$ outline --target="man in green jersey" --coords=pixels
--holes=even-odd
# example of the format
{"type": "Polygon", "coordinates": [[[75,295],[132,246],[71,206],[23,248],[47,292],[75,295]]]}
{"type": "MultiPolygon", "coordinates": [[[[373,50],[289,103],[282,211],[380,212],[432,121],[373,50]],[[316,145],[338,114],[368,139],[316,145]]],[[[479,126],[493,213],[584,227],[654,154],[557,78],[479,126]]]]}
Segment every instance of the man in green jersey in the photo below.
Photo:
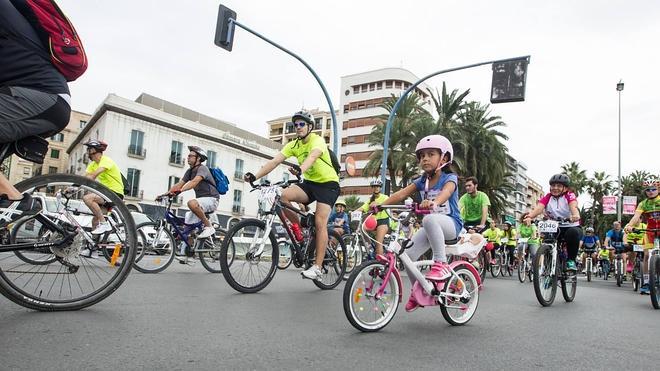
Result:
{"type": "Polygon", "coordinates": [[[489,197],[483,192],[477,190],[478,183],[475,177],[469,177],[465,180],[465,184],[466,193],[459,200],[459,207],[461,211],[461,216],[467,229],[468,225],[474,227],[477,231],[481,231],[489,226],[488,217],[488,209],[490,205],[489,197]]]}
{"type": "MultiPolygon", "coordinates": [[[[303,277],[315,280],[322,279],[323,274],[321,268],[324,259],[328,238],[327,222],[330,213],[339,195],[339,178],[333,166],[329,151],[323,138],[312,132],[315,122],[314,118],[309,112],[301,111],[294,114],[291,120],[297,133],[297,138],[287,143],[283,149],[254,174],[247,172],[244,177],[245,181],[253,182],[269,173],[289,157],[296,157],[300,167],[290,167],[289,171],[296,175],[303,175],[304,181],[287,188],[282,193],[281,201],[288,205],[292,202],[301,203],[307,205],[316,201],[315,219],[316,235],[316,253],[315,264],[308,269],[302,272],[303,277]]],[[[298,217],[295,212],[285,209],[284,211],[287,217],[293,224],[294,234],[300,230],[298,217]]]]}

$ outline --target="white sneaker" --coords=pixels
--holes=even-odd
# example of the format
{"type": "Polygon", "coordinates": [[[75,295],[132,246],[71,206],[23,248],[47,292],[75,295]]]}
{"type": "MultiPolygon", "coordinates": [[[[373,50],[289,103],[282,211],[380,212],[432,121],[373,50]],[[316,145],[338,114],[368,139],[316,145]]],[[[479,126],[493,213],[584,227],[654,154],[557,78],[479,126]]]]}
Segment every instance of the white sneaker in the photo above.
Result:
{"type": "Polygon", "coordinates": [[[202,231],[198,236],[198,238],[207,238],[211,236],[215,233],[215,229],[212,227],[205,227],[202,231]]]}
{"type": "Polygon", "coordinates": [[[92,256],[92,250],[88,249],[90,248],[86,248],[82,250],[81,250],[79,254],[81,256],[87,258],[91,258],[92,256]]]}
{"type": "Polygon", "coordinates": [[[308,269],[301,272],[301,273],[304,278],[315,280],[318,280],[322,278],[323,274],[321,270],[318,266],[314,265],[313,265],[308,269]]]}
{"type": "Polygon", "coordinates": [[[92,234],[97,235],[102,234],[108,232],[112,230],[112,228],[108,222],[102,222],[91,232],[92,234]]]}

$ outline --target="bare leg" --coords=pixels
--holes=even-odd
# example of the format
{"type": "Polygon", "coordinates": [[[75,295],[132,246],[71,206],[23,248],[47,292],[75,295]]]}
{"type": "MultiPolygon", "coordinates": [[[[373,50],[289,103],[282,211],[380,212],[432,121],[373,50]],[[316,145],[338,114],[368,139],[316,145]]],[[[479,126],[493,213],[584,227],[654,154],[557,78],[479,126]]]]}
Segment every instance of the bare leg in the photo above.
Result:
{"type": "Polygon", "coordinates": [[[210,222],[207,218],[203,210],[196,199],[191,199],[193,200],[188,201],[187,205],[193,214],[199,218],[203,223],[205,227],[211,227],[211,223],[210,222]]]}
{"type": "Polygon", "coordinates": [[[0,174],[0,194],[4,194],[7,195],[8,199],[13,200],[17,200],[22,198],[22,194],[7,180],[3,174],[0,174]]]}
{"type": "Polygon", "coordinates": [[[383,248],[383,243],[385,236],[389,230],[389,226],[387,225],[381,225],[377,227],[376,232],[376,254],[382,255],[384,253],[383,248]]]}
{"type": "Polygon", "coordinates": [[[91,210],[94,215],[92,222],[92,227],[95,228],[98,224],[104,220],[102,208],[99,206],[105,202],[102,198],[97,195],[90,193],[88,193],[83,196],[83,201],[87,207],[91,210]]]}
{"type": "Polygon", "coordinates": [[[317,202],[315,215],[316,237],[316,254],[315,265],[321,268],[323,261],[328,241],[328,234],[327,223],[330,212],[332,207],[329,205],[317,202]]]}
{"type": "MultiPolygon", "coordinates": [[[[284,205],[292,206],[291,202],[295,202],[305,204],[309,202],[307,195],[300,187],[294,185],[284,190],[282,194],[281,200],[284,205]]],[[[285,216],[294,224],[300,224],[299,216],[295,212],[285,208],[284,211],[285,216]]],[[[326,215],[326,222],[329,215],[326,215]]],[[[318,225],[317,227],[317,236],[318,234],[318,225]]],[[[323,229],[327,229],[326,225],[323,229]]],[[[318,220],[318,214],[317,217],[318,220]]],[[[327,236],[327,230],[326,231],[327,236]]]]}

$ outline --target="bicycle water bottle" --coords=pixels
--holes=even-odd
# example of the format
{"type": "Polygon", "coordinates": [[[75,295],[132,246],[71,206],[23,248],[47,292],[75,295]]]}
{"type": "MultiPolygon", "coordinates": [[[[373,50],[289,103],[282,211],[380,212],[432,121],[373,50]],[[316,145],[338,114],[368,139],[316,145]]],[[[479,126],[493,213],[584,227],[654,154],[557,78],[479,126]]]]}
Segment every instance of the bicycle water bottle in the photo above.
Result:
{"type": "Polygon", "coordinates": [[[295,223],[291,223],[291,222],[287,220],[287,225],[288,223],[292,231],[297,242],[302,242],[304,238],[299,224],[295,223]]]}

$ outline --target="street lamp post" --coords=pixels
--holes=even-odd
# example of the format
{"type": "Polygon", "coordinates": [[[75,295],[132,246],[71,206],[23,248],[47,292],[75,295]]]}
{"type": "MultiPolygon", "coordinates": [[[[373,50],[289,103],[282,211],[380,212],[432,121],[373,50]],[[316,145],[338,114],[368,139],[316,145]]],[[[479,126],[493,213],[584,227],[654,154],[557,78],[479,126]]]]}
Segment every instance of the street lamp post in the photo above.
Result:
{"type": "Polygon", "coordinates": [[[620,79],[616,86],[616,90],[618,91],[618,102],[619,100],[618,109],[618,191],[617,214],[617,218],[620,223],[622,219],[622,193],[621,170],[621,93],[624,88],[624,82],[620,79]]]}

